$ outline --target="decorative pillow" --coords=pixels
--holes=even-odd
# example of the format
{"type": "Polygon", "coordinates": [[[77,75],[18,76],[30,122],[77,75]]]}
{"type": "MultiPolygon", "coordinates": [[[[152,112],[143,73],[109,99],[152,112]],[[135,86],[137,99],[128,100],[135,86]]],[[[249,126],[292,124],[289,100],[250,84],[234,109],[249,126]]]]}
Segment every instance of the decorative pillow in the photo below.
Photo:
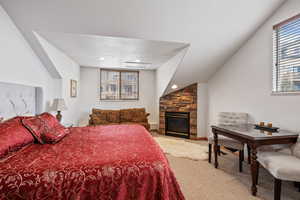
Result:
{"type": "Polygon", "coordinates": [[[35,118],[24,119],[22,120],[22,124],[27,128],[39,143],[44,144],[44,143],[42,139],[42,134],[43,134],[48,131],[49,128],[48,127],[44,121],[40,118],[39,117],[35,117],[35,118]]]}
{"type": "Polygon", "coordinates": [[[92,115],[94,115],[101,119],[101,120],[106,121],[106,111],[105,110],[97,109],[93,108],[95,109],[92,109],[92,115]]]}
{"type": "Polygon", "coordinates": [[[55,118],[57,117],[55,117],[49,113],[43,113],[37,116],[37,117],[43,120],[44,122],[48,127],[49,128],[53,128],[58,125],[60,125],[60,122],[55,118]]]}
{"type": "Polygon", "coordinates": [[[133,117],[132,121],[135,122],[145,122],[147,121],[146,112],[144,108],[139,108],[141,109],[134,109],[133,113],[133,117]]]}
{"type": "Polygon", "coordinates": [[[123,122],[132,122],[133,118],[133,109],[123,109],[121,110],[120,111],[120,121],[123,122]]]}
{"type": "Polygon", "coordinates": [[[106,118],[108,122],[113,123],[120,123],[120,111],[114,110],[107,110],[106,113],[106,118]]]}
{"type": "Polygon", "coordinates": [[[61,125],[47,131],[42,134],[42,138],[43,142],[53,144],[58,142],[64,137],[71,132],[70,131],[70,130],[61,125]]]}
{"type": "Polygon", "coordinates": [[[300,135],[297,142],[297,143],[293,145],[292,150],[293,155],[300,159],[300,135]]]}
{"type": "Polygon", "coordinates": [[[110,123],[106,120],[102,120],[102,119],[97,116],[99,115],[92,114],[91,117],[93,124],[94,125],[95,125],[109,124],[110,123]]]}
{"type": "Polygon", "coordinates": [[[29,144],[34,142],[34,139],[30,132],[22,125],[21,121],[24,117],[16,117],[11,119],[10,119],[1,123],[0,124],[0,158],[4,157],[5,156],[9,153],[16,151],[21,148],[29,144]]]}
{"type": "Polygon", "coordinates": [[[46,123],[48,122],[43,119],[48,119],[48,115],[46,118],[44,114],[44,117],[39,117],[27,119],[23,119],[22,122],[25,127],[32,133],[38,142],[42,144],[47,143],[55,143],[59,141],[70,132],[69,129],[66,128],[59,123],[55,124],[50,121],[50,123],[46,123]],[[51,125],[52,127],[48,126],[51,125]]]}

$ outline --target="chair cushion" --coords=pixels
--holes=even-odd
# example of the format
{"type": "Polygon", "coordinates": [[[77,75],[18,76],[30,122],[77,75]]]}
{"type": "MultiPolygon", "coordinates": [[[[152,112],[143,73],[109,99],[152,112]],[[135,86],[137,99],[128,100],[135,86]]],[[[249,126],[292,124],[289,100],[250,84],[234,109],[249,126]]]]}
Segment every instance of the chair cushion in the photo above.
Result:
{"type": "Polygon", "coordinates": [[[292,154],[298,158],[300,159],[300,137],[299,135],[297,143],[292,146],[292,154]]]}
{"type": "Polygon", "coordinates": [[[276,145],[265,145],[258,148],[258,151],[267,151],[271,152],[272,151],[276,152],[280,152],[290,155],[292,155],[292,152],[291,145],[287,144],[280,144],[276,145]]]}
{"type": "Polygon", "coordinates": [[[257,159],[261,165],[271,173],[274,177],[282,180],[291,181],[295,181],[299,182],[300,180],[300,159],[294,156],[279,152],[272,152],[274,151],[269,152],[265,151],[267,152],[260,152],[258,153],[258,157],[257,159]]]}
{"type": "MultiPolygon", "coordinates": [[[[219,145],[235,149],[239,150],[243,150],[244,149],[244,145],[240,142],[236,140],[220,135],[218,135],[218,143],[219,145]]],[[[214,140],[213,136],[209,137],[208,136],[208,140],[209,144],[214,144],[214,140]]]]}

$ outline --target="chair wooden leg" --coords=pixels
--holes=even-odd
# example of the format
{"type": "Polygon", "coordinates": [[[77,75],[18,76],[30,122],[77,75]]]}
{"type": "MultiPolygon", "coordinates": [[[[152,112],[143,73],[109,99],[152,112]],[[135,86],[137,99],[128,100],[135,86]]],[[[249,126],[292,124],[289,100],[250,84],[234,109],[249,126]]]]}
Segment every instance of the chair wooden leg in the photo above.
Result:
{"type": "Polygon", "coordinates": [[[218,149],[218,155],[221,156],[221,148],[219,144],[218,149]]]}
{"type": "Polygon", "coordinates": [[[241,154],[242,152],[242,160],[244,163],[245,158],[244,154],[244,150],[242,150],[241,154]]]}
{"type": "Polygon", "coordinates": [[[211,163],[212,149],[212,144],[210,144],[208,145],[209,153],[208,151],[209,156],[208,154],[209,158],[208,156],[208,162],[211,163]]]}
{"type": "Polygon", "coordinates": [[[249,145],[247,144],[248,160],[248,164],[251,164],[251,149],[249,145]]]}
{"type": "Polygon", "coordinates": [[[239,153],[239,171],[242,172],[243,170],[243,158],[244,150],[240,150],[239,153]]]}
{"type": "Polygon", "coordinates": [[[282,181],[279,179],[275,178],[274,185],[274,200],[280,200],[281,198],[281,187],[282,181]]]}
{"type": "Polygon", "coordinates": [[[259,173],[260,167],[260,163],[258,161],[258,165],[256,177],[256,185],[258,185],[259,173]]]}

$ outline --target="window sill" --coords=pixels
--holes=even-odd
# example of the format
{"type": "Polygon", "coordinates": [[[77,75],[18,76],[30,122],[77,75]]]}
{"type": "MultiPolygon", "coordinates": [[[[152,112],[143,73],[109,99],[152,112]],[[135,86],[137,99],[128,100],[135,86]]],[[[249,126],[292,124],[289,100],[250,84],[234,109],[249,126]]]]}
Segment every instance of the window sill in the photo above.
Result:
{"type": "Polygon", "coordinates": [[[272,91],[271,96],[296,96],[300,95],[300,91],[296,91],[298,92],[273,92],[272,91]]]}
{"type": "Polygon", "coordinates": [[[136,99],[132,100],[99,100],[99,102],[135,102],[139,101],[139,99],[136,99]]]}

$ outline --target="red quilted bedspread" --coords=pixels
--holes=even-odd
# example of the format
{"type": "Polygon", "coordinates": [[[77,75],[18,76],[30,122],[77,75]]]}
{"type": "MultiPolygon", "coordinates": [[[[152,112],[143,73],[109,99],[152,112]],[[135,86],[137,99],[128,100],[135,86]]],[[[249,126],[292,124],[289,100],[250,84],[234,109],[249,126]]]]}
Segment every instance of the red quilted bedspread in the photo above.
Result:
{"type": "Polygon", "coordinates": [[[183,200],[184,198],[177,182],[165,156],[159,147],[152,138],[150,134],[142,126],[136,125],[117,125],[113,126],[107,126],[76,128],[71,128],[71,133],[57,144],[43,144],[45,145],[34,144],[27,147],[10,158],[0,162],[0,199],[11,199],[54,200],[58,199],[63,200],[83,199],[88,200],[96,199],[103,200],[183,200]]]}

